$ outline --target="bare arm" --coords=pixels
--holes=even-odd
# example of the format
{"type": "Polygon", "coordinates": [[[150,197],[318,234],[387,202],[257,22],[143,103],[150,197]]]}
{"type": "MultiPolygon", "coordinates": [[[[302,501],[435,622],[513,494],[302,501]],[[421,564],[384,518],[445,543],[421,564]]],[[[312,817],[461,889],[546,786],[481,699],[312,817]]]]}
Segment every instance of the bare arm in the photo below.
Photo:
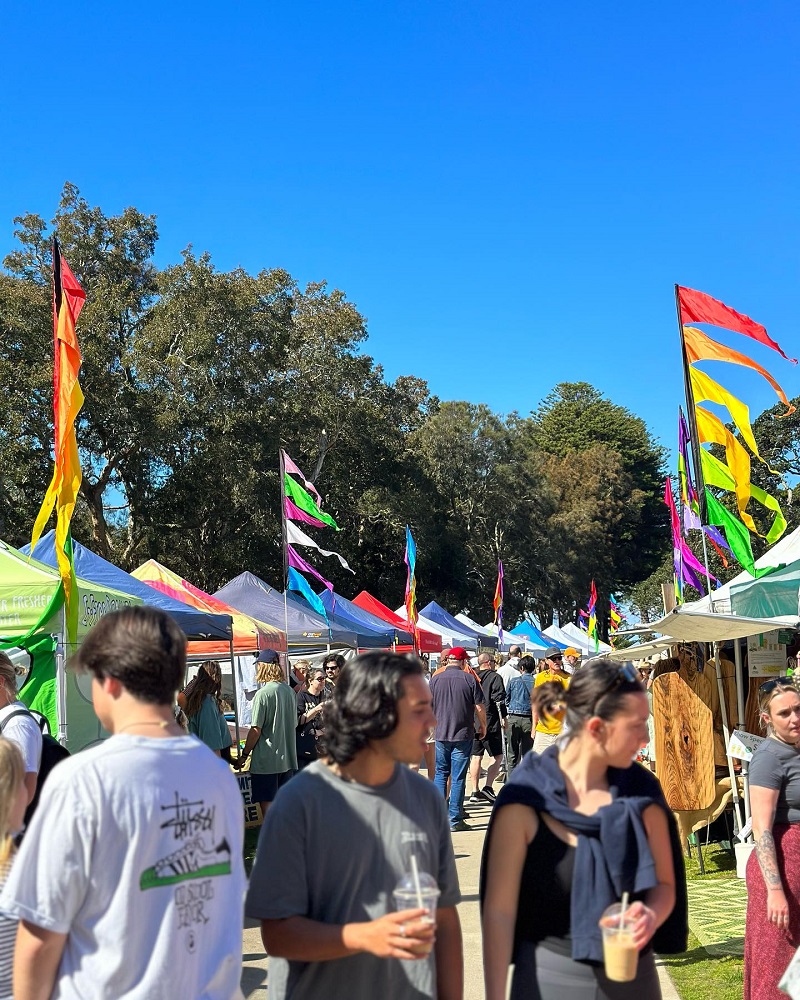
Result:
{"type": "Polygon", "coordinates": [[[242,752],[239,756],[238,761],[241,763],[249,756],[252,750],[257,743],[261,734],[261,729],[252,725],[247,734],[244,747],[242,752]]]}
{"type": "Polygon", "coordinates": [[[434,937],[434,928],[430,922],[423,922],[418,919],[427,913],[423,908],[393,912],[373,921],[334,925],[299,916],[282,919],[266,919],[261,921],[262,940],[269,955],[297,961],[318,962],[334,960],[363,952],[367,952],[383,958],[393,958],[410,960],[428,957],[409,950],[414,946],[430,945],[434,937]]]}
{"type": "Polygon", "coordinates": [[[760,786],[750,785],[751,810],[756,853],[767,891],[767,920],[783,925],[788,922],[788,906],[778,867],[776,849],[773,834],[773,828],[779,790],[760,786]]]}
{"type": "Polygon", "coordinates": [[[482,917],[484,973],[486,1000],[505,1000],[508,969],[511,962],[522,870],[529,845],[536,833],[539,821],[535,813],[526,806],[512,804],[499,810],[493,824],[492,834],[487,863],[486,888],[482,917]]]}
{"type": "Polygon", "coordinates": [[[643,812],[643,819],[655,865],[657,885],[648,891],[645,903],[639,902],[633,904],[628,911],[633,919],[632,929],[635,944],[640,950],[649,942],[658,927],[662,925],[672,911],[675,904],[675,876],[669,834],[668,819],[663,809],[657,805],[651,805],[643,812]]]}
{"type": "Polygon", "coordinates": [[[459,917],[455,907],[446,907],[437,911],[436,924],[437,928],[435,949],[437,976],[437,995],[440,1000],[463,1000],[464,976],[462,937],[459,917]]]}
{"type": "Polygon", "coordinates": [[[476,704],[475,708],[480,724],[479,735],[481,739],[485,736],[487,728],[487,722],[485,706],[482,704],[476,704]]]}
{"type": "Polygon", "coordinates": [[[26,790],[27,802],[28,806],[33,800],[36,790],[38,778],[37,772],[26,772],[24,776],[24,783],[26,790]]]}
{"type": "Polygon", "coordinates": [[[66,935],[46,930],[26,921],[21,921],[18,928],[14,954],[13,977],[13,996],[19,1000],[48,1000],[52,994],[59,965],[66,941],[66,935]]]}

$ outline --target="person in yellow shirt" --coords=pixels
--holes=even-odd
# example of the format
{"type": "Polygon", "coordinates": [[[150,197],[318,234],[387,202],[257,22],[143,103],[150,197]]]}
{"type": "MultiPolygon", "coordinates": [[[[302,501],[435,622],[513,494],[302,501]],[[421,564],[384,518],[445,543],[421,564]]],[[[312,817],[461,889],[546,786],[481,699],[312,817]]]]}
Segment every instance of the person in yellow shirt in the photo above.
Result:
{"type": "MultiPolygon", "coordinates": [[[[551,717],[538,715],[534,707],[532,713],[532,721],[535,732],[532,750],[536,753],[541,753],[549,746],[555,743],[561,733],[562,721],[551,717]]],[[[545,655],[545,669],[540,671],[535,678],[534,687],[538,687],[547,682],[559,682],[566,690],[571,676],[563,668],[563,655],[561,650],[554,646],[547,649],[545,655]]]]}

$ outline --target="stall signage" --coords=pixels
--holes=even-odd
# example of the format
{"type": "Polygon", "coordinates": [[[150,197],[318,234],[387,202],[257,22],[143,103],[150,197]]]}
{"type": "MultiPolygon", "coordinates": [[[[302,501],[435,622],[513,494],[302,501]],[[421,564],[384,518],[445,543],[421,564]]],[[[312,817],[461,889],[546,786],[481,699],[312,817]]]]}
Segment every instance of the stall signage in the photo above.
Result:
{"type": "Polygon", "coordinates": [[[786,645],[782,640],[782,629],[768,632],[747,637],[748,668],[750,677],[762,677],[781,676],[786,673],[787,666],[786,657],[786,645]]]}
{"type": "Polygon", "coordinates": [[[728,747],[728,756],[745,761],[751,761],[753,754],[758,747],[765,742],[765,738],[741,730],[735,729],[730,737],[728,747]]]}
{"type": "Polygon", "coordinates": [[[262,821],[260,806],[252,800],[251,778],[249,772],[237,774],[238,782],[243,801],[245,827],[254,827],[260,825],[262,821]]]}

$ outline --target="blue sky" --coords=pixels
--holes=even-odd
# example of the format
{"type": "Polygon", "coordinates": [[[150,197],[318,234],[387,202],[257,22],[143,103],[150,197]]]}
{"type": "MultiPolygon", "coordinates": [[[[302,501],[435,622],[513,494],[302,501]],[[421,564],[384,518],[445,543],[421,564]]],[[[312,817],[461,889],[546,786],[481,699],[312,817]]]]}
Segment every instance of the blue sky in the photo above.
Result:
{"type": "MultiPolygon", "coordinates": [[[[709,292],[765,324],[790,356],[800,356],[797,96],[800,91],[798,7],[791,2],[613,3],[538,4],[529,2],[318,3],[158,4],[145,0],[134,7],[94,3],[15,5],[5,12],[0,54],[5,147],[0,168],[0,256],[12,248],[12,217],[29,210],[50,218],[67,179],[109,214],[130,204],[159,218],[159,264],[172,263],[187,244],[210,252],[218,268],[284,266],[300,281],[325,280],[346,292],[368,319],[368,350],[391,377],[416,373],[443,399],[466,398],[502,412],[531,410],[558,381],[586,380],[638,414],[672,448],[682,387],[673,294],[674,281],[709,292]]],[[[769,351],[733,335],[722,338],[766,364],[791,396],[800,394],[800,370],[769,351]]],[[[716,376],[750,403],[753,416],[775,401],[768,386],[752,373],[726,371],[716,376]]]]}

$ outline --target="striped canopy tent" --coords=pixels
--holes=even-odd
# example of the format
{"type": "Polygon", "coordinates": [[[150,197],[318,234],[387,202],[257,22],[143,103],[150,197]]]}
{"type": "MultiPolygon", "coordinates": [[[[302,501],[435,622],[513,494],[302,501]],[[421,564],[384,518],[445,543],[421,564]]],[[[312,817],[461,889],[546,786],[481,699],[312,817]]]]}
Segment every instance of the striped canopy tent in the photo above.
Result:
{"type": "MultiPolygon", "coordinates": [[[[217,598],[204,592],[153,559],[149,560],[132,572],[134,577],[167,595],[201,610],[230,615],[233,621],[233,654],[254,653],[260,649],[269,648],[284,652],[288,649],[285,632],[234,609],[217,598]]],[[[189,655],[229,657],[231,651],[230,642],[222,641],[217,643],[205,641],[201,643],[189,642],[188,647],[189,655]]]]}

